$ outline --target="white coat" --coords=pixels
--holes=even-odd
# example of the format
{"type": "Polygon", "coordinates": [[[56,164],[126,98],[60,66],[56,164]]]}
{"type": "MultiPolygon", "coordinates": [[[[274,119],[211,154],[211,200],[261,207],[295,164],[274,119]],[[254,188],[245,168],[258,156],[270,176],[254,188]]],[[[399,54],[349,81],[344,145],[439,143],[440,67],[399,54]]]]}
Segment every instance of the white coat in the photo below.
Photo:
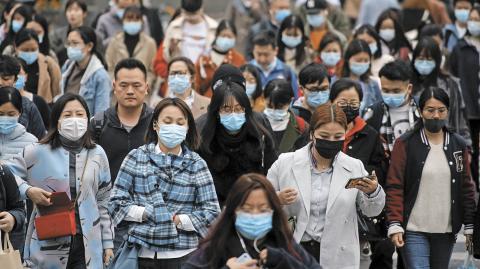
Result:
{"type": "MultiPolygon", "coordinates": [[[[324,231],[321,239],[320,266],[325,269],[335,268],[340,269],[357,269],[360,265],[360,250],[356,208],[358,206],[365,215],[373,217],[379,215],[384,207],[385,201],[385,194],[381,187],[377,195],[370,198],[357,189],[345,189],[346,184],[350,178],[360,177],[368,174],[361,161],[348,156],[340,151],[334,164],[328,198],[324,231]]],[[[297,151],[282,154],[269,170],[267,177],[277,191],[290,187],[299,190],[297,199],[293,204],[283,207],[288,217],[296,217],[296,227],[294,233],[294,238],[298,243],[302,239],[307,227],[310,215],[312,188],[311,176],[310,143],[297,151]]]]}

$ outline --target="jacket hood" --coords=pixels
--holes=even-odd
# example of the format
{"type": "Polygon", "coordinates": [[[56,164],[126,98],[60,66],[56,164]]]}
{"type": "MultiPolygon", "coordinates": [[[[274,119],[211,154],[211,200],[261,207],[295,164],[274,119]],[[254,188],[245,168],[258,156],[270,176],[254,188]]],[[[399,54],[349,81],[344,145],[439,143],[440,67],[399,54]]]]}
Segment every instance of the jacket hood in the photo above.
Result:
{"type": "MultiPolygon", "coordinates": [[[[120,127],[121,125],[117,112],[117,106],[116,106],[108,108],[105,112],[105,117],[108,118],[109,122],[111,123],[116,127],[120,127]]],[[[139,121],[140,122],[150,117],[153,112],[153,109],[148,106],[144,103],[143,106],[139,121]]]]}
{"type": "MultiPolygon", "coordinates": [[[[104,68],[104,66],[102,63],[95,54],[92,54],[89,62],[83,75],[80,83],[83,84],[98,70],[104,68]]],[[[63,89],[65,84],[65,81],[68,76],[72,71],[75,65],[75,61],[70,60],[68,59],[65,63],[63,68],[62,69],[62,79],[61,84],[62,84],[61,88],[63,89]]]]}

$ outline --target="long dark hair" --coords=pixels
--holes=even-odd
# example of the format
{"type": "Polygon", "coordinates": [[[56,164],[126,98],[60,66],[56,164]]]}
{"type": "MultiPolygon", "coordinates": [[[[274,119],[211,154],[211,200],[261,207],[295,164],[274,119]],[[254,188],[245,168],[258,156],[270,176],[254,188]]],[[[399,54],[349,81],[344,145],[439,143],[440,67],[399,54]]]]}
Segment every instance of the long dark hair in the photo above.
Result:
{"type": "Polygon", "coordinates": [[[412,51],[412,47],[410,43],[406,38],[405,33],[401,24],[399,23],[397,11],[392,9],[388,9],[383,11],[377,20],[377,22],[375,25],[375,29],[377,33],[380,33],[380,29],[383,21],[390,19],[392,20],[394,25],[395,37],[392,41],[388,42],[382,39],[387,46],[388,46],[390,50],[392,55],[397,53],[402,47],[407,47],[412,51]]]}
{"type": "Polygon", "coordinates": [[[243,205],[252,191],[257,190],[263,190],[268,198],[270,205],[273,210],[272,229],[269,234],[279,247],[296,257],[301,261],[299,254],[293,249],[293,237],[288,226],[287,219],[274,188],[270,182],[262,175],[254,173],[242,175],[232,187],[226,200],[225,207],[221,214],[205,239],[199,247],[204,249],[204,256],[207,264],[202,266],[209,268],[220,268],[225,264],[228,258],[225,252],[229,239],[237,236],[235,225],[236,215],[236,210],[243,205]]]}
{"type": "MultiPolygon", "coordinates": [[[[15,10],[13,14],[12,15],[11,20],[12,22],[15,15],[16,14],[20,14],[23,18],[24,16],[24,23],[22,27],[23,30],[29,21],[30,22],[34,13],[33,9],[29,6],[25,5],[21,5],[16,9],[15,10]]],[[[10,26],[7,34],[5,38],[0,45],[0,52],[3,52],[7,46],[12,45],[17,34],[17,33],[14,32],[12,27],[12,23],[10,23],[10,26]]]]}
{"type": "Polygon", "coordinates": [[[152,143],[157,144],[158,142],[158,136],[155,127],[157,123],[159,115],[166,107],[171,106],[175,106],[181,110],[188,123],[188,129],[185,141],[181,143],[185,145],[191,150],[196,150],[198,147],[199,139],[193,115],[189,107],[185,102],[178,98],[165,98],[157,104],[154,110],[153,115],[146,134],[145,142],[148,144],[152,143]]]}
{"type": "Polygon", "coordinates": [[[437,85],[437,81],[439,77],[443,77],[446,75],[442,73],[440,68],[441,64],[442,54],[440,48],[437,43],[432,37],[427,36],[420,39],[418,43],[413,52],[411,64],[413,72],[413,80],[412,78],[413,86],[413,93],[415,94],[419,92],[422,88],[426,88],[437,85]],[[436,66],[430,74],[426,76],[422,76],[416,69],[414,65],[415,61],[423,52],[426,57],[431,57],[435,62],[436,66]]]}
{"type": "Polygon", "coordinates": [[[219,110],[230,98],[235,98],[238,103],[245,109],[246,122],[242,128],[251,136],[257,138],[260,145],[263,135],[267,141],[267,139],[273,141],[269,132],[266,128],[255,119],[252,108],[244,87],[234,82],[226,81],[216,88],[211,99],[211,102],[208,108],[206,122],[204,127],[201,132],[201,151],[207,154],[212,154],[212,150],[211,145],[218,132],[219,128],[223,128],[220,123],[219,110]]]}
{"type": "MultiPolygon", "coordinates": [[[[223,19],[223,20],[219,22],[218,26],[215,33],[215,38],[212,43],[212,47],[214,46],[217,38],[222,31],[227,29],[232,31],[236,38],[237,36],[237,30],[235,25],[231,20],[223,19]]],[[[236,42],[239,42],[239,40],[236,40],[236,42]]]]}
{"type": "Polygon", "coordinates": [[[72,32],[77,32],[80,36],[85,44],[92,43],[93,45],[92,49],[91,54],[96,56],[101,62],[106,70],[108,70],[108,67],[106,62],[102,54],[98,51],[97,42],[97,37],[94,29],[90,27],[86,26],[80,26],[69,30],[67,35],[72,32]]]}
{"type": "Polygon", "coordinates": [[[0,87],[0,106],[10,102],[19,112],[20,114],[23,112],[22,109],[23,108],[22,103],[22,97],[17,89],[13,88],[15,87],[5,86],[7,87],[0,87]]]}
{"type": "Polygon", "coordinates": [[[265,99],[269,98],[267,106],[271,105],[272,108],[278,109],[285,105],[290,103],[294,97],[292,88],[291,83],[284,79],[273,79],[267,83],[265,87],[264,94],[265,99]]]}
{"type": "MultiPolygon", "coordinates": [[[[425,107],[427,101],[433,98],[443,103],[447,108],[448,109],[450,109],[450,99],[448,95],[445,90],[437,87],[431,87],[427,89],[423,91],[423,92],[420,96],[418,104],[421,113],[425,107]]],[[[413,131],[414,132],[418,131],[423,128],[424,124],[422,119],[419,119],[415,124],[413,131]]],[[[450,127],[446,129],[450,130],[450,127]]]]}
{"type": "Polygon", "coordinates": [[[353,38],[358,40],[358,36],[362,34],[366,34],[374,38],[377,46],[377,51],[372,55],[374,59],[378,59],[382,56],[381,43],[381,38],[378,34],[374,27],[368,24],[367,24],[360,26],[355,32],[353,38]]]}
{"type": "Polygon", "coordinates": [[[292,28],[296,28],[300,29],[302,40],[300,44],[295,48],[295,62],[296,66],[300,66],[306,58],[305,43],[305,31],[304,24],[300,16],[294,15],[290,15],[283,20],[278,31],[277,37],[278,51],[278,58],[285,62],[285,52],[286,46],[282,40],[282,33],[287,29],[292,28]]]}
{"type": "Polygon", "coordinates": [[[345,52],[344,61],[344,63],[342,75],[344,77],[349,77],[351,72],[350,70],[349,63],[351,57],[359,53],[363,52],[367,53],[370,57],[370,66],[368,71],[361,76],[360,75],[360,80],[364,82],[369,80],[367,79],[369,79],[372,62],[372,56],[371,51],[367,42],[363,40],[355,39],[350,42],[345,52]]]}
{"type": "Polygon", "coordinates": [[[14,44],[15,47],[17,47],[21,45],[23,43],[31,40],[35,40],[39,45],[39,41],[38,36],[34,30],[25,28],[21,30],[20,30],[15,37],[14,44]]]}
{"type": "MultiPolygon", "coordinates": [[[[65,93],[55,102],[52,108],[50,117],[50,122],[51,122],[49,131],[45,137],[39,142],[42,144],[49,144],[53,150],[61,146],[60,135],[58,131],[58,124],[62,113],[65,107],[69,102],[74,101],[78,101],[82,106],[85,110],[87,115],[87,120],[91,119],[90,118],[90,114],[87,103],[85,101],[80,95],[71,93],[65,93]]],[[[95,148],[96,144],[93,141],[91,133],[92,133],[91,126],[92,125],[88,124],[88,129],[81,139],[81,143],[84,148],[90,149],[95,148]]]]}
{"type": "Polygon", "coordinates": [[[50,48],[49,33],[48,29],[49,27],[46,18],[40,15],[34,15],[33,19],[31,20],[39,24],[43,29],[44,33],[42,43],[39,42],[39,51],[46,56],[50,54],[50,48]]]}
{"type": "Polygon", "coordinates": [[[251,64],[246,64],[238,68],[243,72],[247,72],[251,74],[255,77],[256,83],[256,87],[255,92],[251,95],[252,100],[255,100],[262,95],[262,89],[260,73],[259,74],[258,68],[251,64]]]}

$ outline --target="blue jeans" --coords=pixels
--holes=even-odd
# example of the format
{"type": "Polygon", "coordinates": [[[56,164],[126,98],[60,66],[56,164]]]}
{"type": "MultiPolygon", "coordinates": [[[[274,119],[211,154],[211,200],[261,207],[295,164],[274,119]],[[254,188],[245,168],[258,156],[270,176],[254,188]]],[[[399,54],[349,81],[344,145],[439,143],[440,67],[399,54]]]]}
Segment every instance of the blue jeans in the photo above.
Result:
{"type": "Polygon", "coordinates": [[[404,259],[406,268],[413,269],[443,269],[448,268],[449,263],[453,248],[457,237],[452,233],[427,233],[406,231],[405,238],[405,244],[403,248],[404,259]]]}

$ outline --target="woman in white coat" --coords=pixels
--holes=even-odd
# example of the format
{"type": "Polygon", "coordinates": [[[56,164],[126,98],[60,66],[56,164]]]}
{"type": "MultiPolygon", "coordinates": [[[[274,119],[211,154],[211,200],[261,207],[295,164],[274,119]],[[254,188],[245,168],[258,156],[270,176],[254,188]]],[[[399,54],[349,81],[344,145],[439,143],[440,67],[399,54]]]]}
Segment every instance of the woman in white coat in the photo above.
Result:
{"type": "Polygon", "coordinates": [[[381,213],[385,203],[385,194],[374,174],[369,177],[361,161],[350,157],[341,152],[345,137],[347,125],[346,117],[342,109],[330,103],[326,103],[317,108],[312,116],[310,124],[310,137],[312,141],[306,146],[294,152],[282,154],[269,170],[267,177],[273,184],[294,230],[294,239],[298,242],[313,256],[320,262],[321,268],[360,268],[360,252],[357,219],[357,206],[364,215],[373,217],[381,213]],[[354,184],[347,189],[346,186],[350,178],[362,178],[354,184]]]}

